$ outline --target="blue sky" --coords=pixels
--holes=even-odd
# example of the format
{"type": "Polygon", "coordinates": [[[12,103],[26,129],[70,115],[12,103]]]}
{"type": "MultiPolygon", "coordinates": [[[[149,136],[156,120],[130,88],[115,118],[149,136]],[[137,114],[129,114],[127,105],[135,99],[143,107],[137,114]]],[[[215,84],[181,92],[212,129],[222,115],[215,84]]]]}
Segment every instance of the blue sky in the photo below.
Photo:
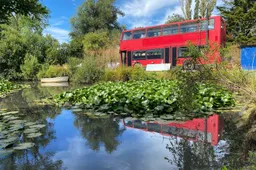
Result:
{"type": "MultiPolygon", "coordinates": [[[[174,13],[182,14],[180,6],[179,0],[116,0],[116,4],[125,14],[125,16],[118,19],[119,23],[126,25],[128,29],[136,27],[153,25],[162,24],[166,21],[168,16],[174,13]]],[[[82,4],[86,0],[41,0],[42,2],[50,11],[49,25],[44,32],[46,34],[50,34],[61,42],[68,42],[70,39],[68,35],[71,29],[71,26],[69,21],[72,16],[75,15],[78,6],[82,4]]],[[[217,0],[217,5],[222,4],[222,0],[217,0]]],[[[215,9],[214,13],[215,15],[219,13],[215,9]]]]}

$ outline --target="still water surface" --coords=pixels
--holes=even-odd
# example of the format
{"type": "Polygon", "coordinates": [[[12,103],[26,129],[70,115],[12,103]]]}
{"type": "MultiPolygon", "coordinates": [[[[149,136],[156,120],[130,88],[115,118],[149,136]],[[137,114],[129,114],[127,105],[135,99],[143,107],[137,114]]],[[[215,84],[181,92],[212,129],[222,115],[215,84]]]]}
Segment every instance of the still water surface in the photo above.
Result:
{"type": "Polygon", "coordinates": [[[25,114],[24,119],[28,121],[40,121],[47,125],[42,131],[43,135],[32,140],[36,144],[33,148],[23,151],[16,151],[11,154],[5,155],[0,155],[0,169],[8,170],[15,169],[23,169],[36,170],[40,169],[53,170],[63,169],[78,170],[140,170],[199,169],[219,169],[225,164],[229,162],[230,146],[237,146],[232,143],[232,132],[226,129],[223,120],[220,116],[215,115],[207,119],[195,119],[191,121],[183,122],[174,122],[156,121],[149,123],[130,118],[90,118],[82,113],[76,113],[71,110],[61,109],[49,106],[40,106],[35,104],[34,101],[70,89],[67,87],[42,87],[39,85],[32,85],[32,89],[26,89],[11,95],[4,99],[0,99],[0,109],[17,110],[25,114]]]}

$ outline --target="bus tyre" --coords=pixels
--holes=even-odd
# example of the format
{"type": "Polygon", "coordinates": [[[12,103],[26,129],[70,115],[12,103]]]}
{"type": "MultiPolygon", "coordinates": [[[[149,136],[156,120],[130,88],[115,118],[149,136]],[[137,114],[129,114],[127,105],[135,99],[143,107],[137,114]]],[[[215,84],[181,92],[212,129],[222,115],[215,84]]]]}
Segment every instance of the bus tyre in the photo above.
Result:
{"type": "Polygon", "coordinates": [[[195,69],[195,65],[192,60],[185,60],[183,64],[183,69],[186,70],[194,70],[195,69]]]}

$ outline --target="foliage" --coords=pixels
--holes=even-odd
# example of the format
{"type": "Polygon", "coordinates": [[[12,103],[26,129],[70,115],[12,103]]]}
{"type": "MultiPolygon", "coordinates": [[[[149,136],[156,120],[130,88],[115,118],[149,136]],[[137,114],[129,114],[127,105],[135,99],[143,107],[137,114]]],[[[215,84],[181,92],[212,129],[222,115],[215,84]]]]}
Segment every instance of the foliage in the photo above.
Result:
{"type": "Polygon", "coordinates": [[[72,75],[74,74],[79,67],[79,65],[84,61],[82,59],[73,57],[69,57],[71,58],[68,58],[68,62],[67,63],[70,71],[72,75]]]}
{"type": "Polygon", "coordinates": [[[104,67],[100,60],[101,59],[98,59],[94,56],[87,56],[82,63],[81,67],[78,67],[75,71],[74,76],[73,74],[72,80],[79,83],[84,83],[91,84],[96,82],[99,81],[99,80],[104,73],[104,67]]]}
{"type": "Polygon", "coordinates": [[[0,43],[0,76],[9,79],[16,79],[20,78],[21,72],[21,66],[24,62],[26,54],[30,54],[37,58],[38,62],[42,63],[46,61],[46,52],[49,48],[53,48],[49,42],[49,39],[53,39],[49,36],[45,37],[42,34],[42,30],[46,26],[39,21],[30,19],[30,18],[22,16],[16,16],[12,18],[11,17],[9,25],[5,24],[0,25],[1,30],[0,35],[1,40],[0,43]]]}
{"type": "Polygon", "coordinates": [[[4,80],[0,79],[0,97],[4,97],[7,93],[9,93],[13,90],[17,90],[23,87],[26,87],[18,84],[17,84],[4,80]]]}
{"type": "Polygon", "coordinates": [[[24,61],[24,63],[25,64],[21,65],[21,69],[23,77],[27,80],[32,80],[36,79],[36,75],[38,72],[40,68],[40,65],[37,58],[34,56],[30,54],[26,54],[24,61]]]}
{"type": "Polygon", "coordinates": [[[73,37],[69,44],[70,48],[70,56],[79,58],[83,58],[84,55],[83,50],[83,40],[84,36],[79,36],[81,37],[73,37]]]}
{"type": "MultiPolygon", "coordinates": [[[[9,79],[18,79],[25,75],[22,75],[21,65],[24,65],[25,59],[28,65],[28,61],[26,58],[27,54],[34,56],[39,64],[46,63],[55,65],[59,64],[63,64],[67,62],[67,58],[71,56],[71,48],[68,44],[64,44],[60,45],[58,41],[49,35],[43,36],[43,30],[46,25],[38,20],[33,20],[27,17],[17,15],[17,16],[11,18],[9,24],[4,24],[0,25],[1,32],[0,33],[0,76],[9,79]]],[[[36,74],[32,74],[30,78],[34,78],[36,74]]],[[[28,74],[25,79],[30,79],[28,74]]],[[[24,72],[24,66],[23,69],[24,72]]]]}
{"type": "Polygon", "coordinates": [[[158,75],[154,76],[151,74],[146,72],[143,67],[138,66],[134,67],[125,67],[121,66],[114,69],[106,69],[104,74],[101,80],[106,81],[121,81],[138,80],[147,80],[156,78],[157,76],[158,75]]]}
{"type": "Polygon", "coordinates": [[[255,15],[256,17],[256,4],[254,0],[233,0],[229,1],[225,0],[223,6],[219,6],[217,7],[223,17],[226,21],[227,25],[227,29],[228,41],[233,42],[234,42],[241,45],[254,44],[256,43],[256,25],[255,27],[256,20],[255,15]]]}
{"type": "Polygon", "coordinates": [[[38,19],[42,19],[42,17],[48,15],[49,12],[46,7],[41,4],[39,0],[1,0],[0,11],[0,23],[6,23],[8,20],[10,16],[14,16],[19,14],[28,16],[34,18],[38,19]]]}
{"type": "Polygon", "coordinates": [[[166,23],[167,24],[171,23],[176,22],[184,21],[186,19],[184,17],[179,14],[173,14],[172,16],[168,16],[166,23]]]}
{"type": "Polygon", "coordinates": [[[115,0],[100,0],[96,1],[92,0],[87,0],[79,7],[76,15],[71,19],[72,29],[71,36],[74,37],[81,36],[90,32],[94,32],[100,30],[112,30],[116,28],[119,29],[121,28],[117,22],[118,15],[124,16],[122,15],[124,15],[122,11],[121,11],[116,7],[114,5],[115,0]]]}
{"type": "Polygon", "coordinates": [[[254,152],[249,152],[249,162],[250,166],[246,167],[246,169],[251,170],[252,170],[256,169],[256,153],[254,152]]]}
{"type": "Polygon", "coordinates": [[[212,12],[214,9],[216,5],[217,1],[218,0],[200,0],[199,10],[201,17],[205,18],[206,16],[206,11],[208,7],[208,16],[211,16],[212,12]]]}
{"type": "Polygon", "coordinates": [[[184,16],[186,20],[191,20],[192,18],[192,14],[191,16],[192,12],[191,10],[192,0],[180,0],[182,11],[184,16]]]}
{"type": "Polygon", "coordinates": [[[195,0],[195,4],[194,13],[194,17],[192,18],[197,19],[199,18],[199,10],[200,0],[195,0]]]}
{"type": "Polygon", "coordinates": [[[69,72],[68,66],[64,65],[65,66],[53,65],[43,65],[40,70],[38,74],[37,73],[37,77],[40,79],[41,78],[50,78],[57,77],[66,76],[70,75],[70,70],[69,72]]]}
{"type": "Polygon", "coordinates": [[[26,50],[26,46],[25,41],[18,31],[11,27],[6,25],[2,25],[0,26],[2,30],[0,33],[1,40],[0,43],[0,77],[4,77],[10,79],[15,79],[19,77],[20,67],[22,63],[25,56],[26,50]]]}
{"type": "Polygon", "coordinates": [[[199,18],[199,14],[200,12],[200,17],[206,18],[206,13],[208,7],[208,16],[211,16],[212,12],[213,11],[215,6],[216,6],[217,0],[195,0],[195,7],[193,13],[192,10],[192,4],[193,4],[192,0],[180,0],[180,2],[182,10],[184,17],[186,20],[197,19],[199,18]],[[192,15],[194,12],[194,18],[192,15]]]}
{"type": "Polygon", "coordinates": [[[105,49],[108,45],[109,40],[108,36],[108,32],[107,31],[104,31],[100,32],[91,32],[87,34],[84,36],[83,45],[85,51],[91,51],[95,53],[99,52],[100,50],[105,49]]]}
{"type": "MultiPolygon", "coordinates": [[[[86,88],[79,89],[69,92],[65,92],[61,94],[54,97],[54,101],[61,104],[68,102],[73,103],[71,104],[80,103],[85,104],[87,107],[103,111],[110,111],[132,113],[139,113],[143,114],[147,113],[160,114],[174,114],[179,110],[180,106],[177,101],[181,99],[182,92],[179,87],[180,83],[176,81],[160,80],[151,80],[147,81],[134,81],[114,83],[110,82],[97,84],[86,88]]],[[[204,84],[199,84],[199,93],[197,94],[196,103],[198,103],[198,110],[204,110],[204,111],[227,106],[231,106],[235,103],[230,93],[223,89],[215,86],[204,84]]]]}

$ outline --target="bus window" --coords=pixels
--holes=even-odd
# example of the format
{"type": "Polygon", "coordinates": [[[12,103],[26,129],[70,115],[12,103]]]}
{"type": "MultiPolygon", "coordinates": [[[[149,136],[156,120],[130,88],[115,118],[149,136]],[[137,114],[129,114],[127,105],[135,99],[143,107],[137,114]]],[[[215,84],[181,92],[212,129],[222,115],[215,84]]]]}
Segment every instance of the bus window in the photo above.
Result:
{"type": "Polygon", "coordinates": [[[197,23],[195,22],[193,23],[189,23],[181,24],[180,27],[180,31],[181,33],[194,32],[198,31],[197,23]]]}
{"type": "Polygon", "coordinates": [[[186,47],[180,47],[178,50],[178,57],[180,58],[189,57],[185,54],[188,53],[188,48],[186,47]]]}
{"type": "MultiPolygon", "coordinates": [[[[207,21],[205,20],[200,23],[201,31],[206,30],[207,26],[206,28],[207,24],[207,21]]],[[[209,29],[210,30],[214,29],[214,25],[215,21],[214,19],[210,19],[209,22],[208,30],[209,29]]]]}
{"type": "Polygon", "coordinates": [[[139,31],[134,31],[133,39],[136,39],[145,38],[146,35],[146,31],[144,30],[137,30],[139,31]]]}
{"type": "Polygon", "coordinates": [[[162,58],[162,54],[161,50],[149,50],[151,51],[147,51],[147,59],[161,59],[162,58]]]}
{"type": "Polygon", "coordinates": [[[146,52],[144,51],[135,51],[137,52],[133,52],[133,60],[145,60],[146,58],[146,52]]]}
{"type": "Polygon", "coordinates": [[[125,32],[124,31],[122,40],[128,40],[132,39],[132,32],[125,32]]]}
{"type": "Polygon", "coordinates": [[[148,37],[154,37],[162,35],[161,34],[161,27],[157,27],[159,28],[152,28],[148,29],[147,36],[148,37]]]}
{"type": "Polygon", "coordinates": [[[178,33],[178,25],[173,25],[169,26],[165,26],[163,29],[163,35],[167,35],[176,34],[178,33]]]}
{"type": "Polygon", "coordinates": [[[147,124],[144,122],[139,120],[135,120],[134,123],[134,127],[140,129],[146,129],[147,128],[147,124]]]}

